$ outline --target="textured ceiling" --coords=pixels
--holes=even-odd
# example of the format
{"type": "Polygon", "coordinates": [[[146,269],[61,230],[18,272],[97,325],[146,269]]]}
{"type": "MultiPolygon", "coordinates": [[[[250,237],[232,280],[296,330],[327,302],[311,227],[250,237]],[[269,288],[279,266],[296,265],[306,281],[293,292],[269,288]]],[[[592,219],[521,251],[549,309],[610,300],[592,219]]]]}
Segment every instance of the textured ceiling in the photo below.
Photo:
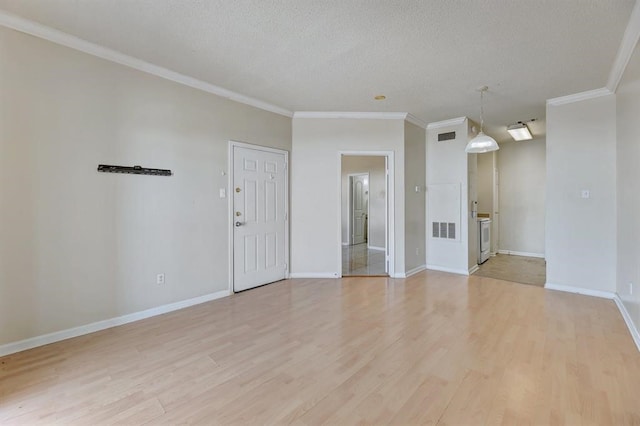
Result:
{"type": "Polygon", "coordinates": [[[485,124],[488,132],[501,141],[509,139],[504,126],[520,120],[539,118],[533,132],[544,133],[545,100],[605,86],[635,0],[216,0],[0,0],[1,9],[143,60],[293,111],[352,111],[409,112],[427,123],[464,115],[479,121],[479,85],[490,86],[485,98],[485,124]],[[373,101],[376,94],[385,94],[386,101],[373,101]]]}

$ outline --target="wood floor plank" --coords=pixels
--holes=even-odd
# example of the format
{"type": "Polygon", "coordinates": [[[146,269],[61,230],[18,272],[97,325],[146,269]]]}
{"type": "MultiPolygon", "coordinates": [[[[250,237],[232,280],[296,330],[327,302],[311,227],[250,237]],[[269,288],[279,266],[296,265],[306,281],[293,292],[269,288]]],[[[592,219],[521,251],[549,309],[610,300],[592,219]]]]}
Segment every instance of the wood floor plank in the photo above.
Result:
{"type": "Polygon", "coordinates": [[[640,356],[613,301],[552,291],[478,276],[467,277],[426,270],[405,280],[382,277],[284,281],[175,312],[0,358],[0,424],[302,424],[374,424],[609,425],[640,424],[640,356]]]}

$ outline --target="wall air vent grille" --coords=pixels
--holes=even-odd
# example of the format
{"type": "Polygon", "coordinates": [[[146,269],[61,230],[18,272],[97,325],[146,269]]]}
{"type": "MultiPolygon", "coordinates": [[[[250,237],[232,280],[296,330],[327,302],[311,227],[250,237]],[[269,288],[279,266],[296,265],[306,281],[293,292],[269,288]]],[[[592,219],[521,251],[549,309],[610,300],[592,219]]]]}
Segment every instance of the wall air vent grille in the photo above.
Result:
{"type": "Polygon", "coordinates": [[[456,239],[456,223],[446,222],[432,222],[432,238],[456,239]]]}
{"type": "Polygon", "coordinates": [[[451,132],[442,133],[438,134],[438,140],[439,142],[443,141],[454,140],[456,137],[456,133],[455,131],[451,131],[451,132]]]}
{"type": "Polygon", "coordinates": [[[441,222],[440,225],[440,237],[443,238],[447,238],[447,223],[445,222],[441,222]]]}
{"type": "Polygon", "coordinates": [[[456,224],[454,223],[448,223],[448,238],[451,239],[455,239],[456,237],[456,224]]]}

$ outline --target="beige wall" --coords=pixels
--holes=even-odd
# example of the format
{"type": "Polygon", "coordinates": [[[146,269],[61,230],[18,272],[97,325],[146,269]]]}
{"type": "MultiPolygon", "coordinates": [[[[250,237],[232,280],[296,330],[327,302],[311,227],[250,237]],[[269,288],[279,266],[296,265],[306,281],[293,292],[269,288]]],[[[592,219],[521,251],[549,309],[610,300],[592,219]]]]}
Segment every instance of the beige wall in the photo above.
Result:
{"type": "Polygon", "coordinates": [[[638,117],[640,117],[640,47],[636,46],[635,51],[627,67],[617,93],[616,111],[617,115],[617,264],[617,284],[616,289],[629,314],[637,329],[640,329],[640,194],[638,190],[640,179],[640,143],[638,139],[638,117]],[[631,292],[629,283],[633,283],[633,292],[631,292]]]}
{"type": "Polygon", "coordinates": [[[15,341],[228,289],[228,234],[227,199],[218,198],[218,189],[227,187],[227,146],[230,139],[288,149],[291,145],[291,119],[239,104],[7,29],[0,29],[0,292],[0,345],[15,341]],[[134,176],[96,173],[98,163],[147,166],[173,169],[174,177],[134,176]],[[155,284],[156,273],[166,273],[166,285],[155,284]]]}
{"type": "Polygon", "coordinates": [[[545,187],[546,165],[546,147],[545,138],[526,141],[505,143],[497,153],[499,168],[500,183],[499,187],[500,235],[499,249],[502,251],[517,252],[543,256],[545,252],[545,187]]]}
{"type": "Polygon", "coordinates": [[[547,105],[546,167],[547,175],[546,183],[545,252],[547,263],[547,282],[551,284],[584,288],[591,290],[611,292],[615,291],[616,272],[616,103],[615,94],[562,105],[547,105]],[[581,198],[581,190],[590,190],[590,199],[581,198]]]}
{"type": "MultiPolygon", "coordinates": [[[[478,184],[477,188],[478,192],[478,213],[490,214],[493,219],[493,194],[494,184],[493,180],[495,152],[491,153],[487,153],[477,156],[477,172],[478,184]]],[[[504,146],[504,143],[501,148],[504,146]]]]}
{"type": "Polygon", "coordinates": [[[291,176],[292,195],[291,206],[291,271],[294,276],[339,276],[341,272],[341,200],[340,151],[395,151],[395,221],[394,225],[395,241],[395,273],[404,271],[404,120],[382,119],[354,119],[338,118],[334,119],[294,118],[292,128],[293,140],[291,176]]]}
{"type": "Polygon", "coordinates": [[[369,190],[368,201],[369,208],[368,227],[368,245],[378,248],[385,248],[385,225],[386,203],[386,185],[385,158],[380,156],[342,156],[342,241],[343,245],[348,244],[350,240],[348,235],[349,227],[348,223],[349,219],[349,175],[359,173],[369,173],[369,182],[368,186],[369,190]]]}
{"type": "Polygon", "coordinates": [[[416,268],[424,267],[426,263],[426,236],[425,232],[426,210],[425,198],[426,194],[426,169],[425,165],[426,151],[426,130],[411,123],[405,121],[405,251],[405,271],[410,271],[416,268]],[[415,192],[418,186],[419,191],[415,192]]]}

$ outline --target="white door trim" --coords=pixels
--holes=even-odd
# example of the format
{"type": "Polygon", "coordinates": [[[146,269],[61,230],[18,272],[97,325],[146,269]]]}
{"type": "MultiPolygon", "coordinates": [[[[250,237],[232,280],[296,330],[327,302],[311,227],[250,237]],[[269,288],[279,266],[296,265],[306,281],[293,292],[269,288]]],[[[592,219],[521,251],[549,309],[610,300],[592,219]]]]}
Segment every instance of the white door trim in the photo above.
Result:
{"type": "Polygon", "coordinates": [[[289,152],[285,150],[242,142],[238,141],[230,140],[228,144],[228,177],[227,181],[228,227],[229,284],[228,288],[231,295],[234,291],[234,223],[235,219],[233,207],[233,187],[234,165],[234,148],[239,147],[284,155],[286,171],[284,187],[285,193],[285,197],[284,201],[286,214],[285,219],[285,245],[284,249],[287,268],[285,272],[285,278],[288,279],[290,275],[289,235],[289,160],[288,162],[289,152]]]}
{"type": "Polygon", "coordinates": [[[337,155],[338,167],[337,184],[340,189],[338,192],[337,213],[337,219],[338,229],[336,241],[336,247],[339,248],[338,254],[336,271],[339,271],[338,279],[342,277],[342,156],[374,156],[385,157],[388,175],[387,207],[385,210],[385,222],[386,252],[389,262],[388,275],[392,278],[395,274],[395,232],[394,228],[395,220],[395,191],[394,168],[394,151],[338,151],[337,155]]]}

